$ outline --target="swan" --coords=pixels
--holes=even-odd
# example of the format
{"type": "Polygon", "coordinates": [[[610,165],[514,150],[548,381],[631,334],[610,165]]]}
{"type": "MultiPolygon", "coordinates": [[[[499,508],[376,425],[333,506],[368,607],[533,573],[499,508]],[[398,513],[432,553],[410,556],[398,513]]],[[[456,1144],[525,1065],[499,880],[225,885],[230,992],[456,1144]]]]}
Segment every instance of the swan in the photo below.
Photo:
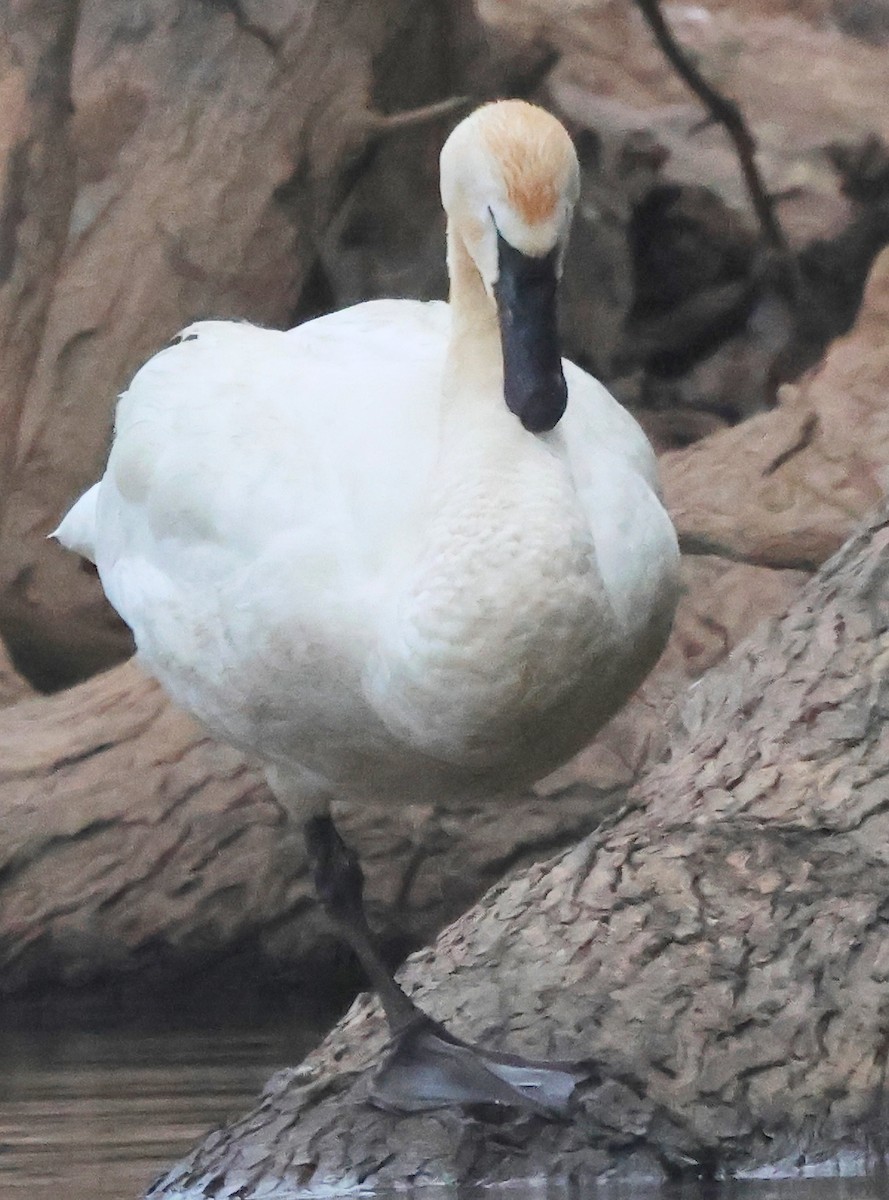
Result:
{"type": "Polygon", "coordinates": [[[376,1101],[402,1110],[490,1100],[544,1114],[562,1110],[583,1070],[573,1064],[532,1062],[466,1044],[415,1008],[384,964],[364,915],[360,861],[341,839],[329,812],[334,796],[399,803],[503,796],[546,775],[582,747],[633,692],[657,659],[669,633],[678,591],[678,541],[659,497],[654,454],[639,426],[598,381],[559,354],[555,298],[580,181],[572,140],[556,117],[522,100],[485,104],[455,127],[441,150],[441,196],[446,215],[450,303],[377,299],[280,332],[225,320],[194,323],[142,367],[120,399],[105,475],[70,509],[53,536],[94,562],[109,600],[133,631],[139,660],[181,706],[262,764],[279,804],[303,829],[319,898],[342,937],[354,948],[381,1000],[393,1040],[375,1078],[376,1101]]]}

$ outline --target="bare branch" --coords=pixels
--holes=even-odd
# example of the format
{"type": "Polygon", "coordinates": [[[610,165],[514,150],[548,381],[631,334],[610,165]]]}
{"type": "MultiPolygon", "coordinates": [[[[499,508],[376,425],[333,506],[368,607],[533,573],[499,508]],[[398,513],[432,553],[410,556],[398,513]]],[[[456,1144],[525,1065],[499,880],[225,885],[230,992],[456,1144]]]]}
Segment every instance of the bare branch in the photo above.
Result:
{"type": "Polygon", "coordinates": [[[711,118],[723,126],[734,144],[748,192],[765,240],[785,268],[786,278],[795,300],[799,294],[798,272],[795,261],[756,162],[756,142],[737,104],[719,92],[699,71],[676,40],[661,11],[659,0],[635,0],[658,45],[679,76],[707,108],[711,118]]]}
{"type": "Polygon", "coordinates": [[[389,115],[374,113],[369,114],[369,124],[371,132],[381,136],[426,124],[469,106],[473,101],[471,97],[463,96],[453,96],[445,99],[389,115]]]}

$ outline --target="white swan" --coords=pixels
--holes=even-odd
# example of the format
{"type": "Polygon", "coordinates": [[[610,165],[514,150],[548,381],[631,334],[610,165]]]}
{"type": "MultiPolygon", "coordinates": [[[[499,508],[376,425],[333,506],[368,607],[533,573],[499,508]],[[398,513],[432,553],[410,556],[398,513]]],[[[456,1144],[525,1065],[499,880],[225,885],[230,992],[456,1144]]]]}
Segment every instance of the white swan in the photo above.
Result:
{"type": "Polygon", "coordinates": [[[68,513],[54,536],[94,561],[109,599],[134,632],[140,662],[216,734],[259,757],[280,802],[305,828],[321,899],[370,972],[397,1038],[395,1051],[377,1081],[381,1098],[404,1107],[468,1099],[494,1099],[543,1111],[560,1106],[574,1078],[467,1047],[420,1015],[384,968],[364,922],[360,869],[328,817],[332,796],[381,797],[392,802],[503,792],[543,776],[587,742],[644,678],[666,641],[677,595],[678,552],[673,528],[658,498],[654,457],[641,429],[596,380],[558,355],[554,296],[579,183],[577,160],[567,133],[554,117],[522,101],[502,101],[476,110],[451,133],[441,154],[441,191],[447,215],[451,304],[385,300],[361,304],[283,333],[230,322],[195,323],[141,369],[119,403],[114,441],[104,477],[68,513]]]}

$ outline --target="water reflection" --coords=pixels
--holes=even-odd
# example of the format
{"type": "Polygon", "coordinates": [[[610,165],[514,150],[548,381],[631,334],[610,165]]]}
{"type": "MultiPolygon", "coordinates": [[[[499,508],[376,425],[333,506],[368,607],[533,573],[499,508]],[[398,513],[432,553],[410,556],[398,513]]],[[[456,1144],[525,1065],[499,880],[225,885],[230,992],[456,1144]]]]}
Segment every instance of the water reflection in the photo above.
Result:
{"type": "MultiPolygon", "coordinates": [[[[118,1030],[99,1032],[0,1032],[0,1200],[139,1200],[152,1180],[186,1152],[205,1132],[247,1109],[272,1071],[299,1061],[318,1037],[321,1026],[278,1021],[263,1027],[138,1032],[118,1030]]],[[[800,1181],[755,1181],[695,1187],[589,1187],[548,1183],[500,1190],[446,1189],[414,1193],[413,1200],[484,1200],[499,1195],[515,1200],[703,1200],[889,1200],[884,1179],[831,1179],[800,1181]]]]}
{"type": "Polygon", "coordinates": [[[179,1157],[206,1131],[248,1107],[272,1071],[300,1060],[316,1035],[281,1025],[261,1030],[201,1030],[165,1032],[16,1032],[0,1034],[0,1197],[4,1200],[131,1200],[141,1196],[152,1179],[179,1157]]]}

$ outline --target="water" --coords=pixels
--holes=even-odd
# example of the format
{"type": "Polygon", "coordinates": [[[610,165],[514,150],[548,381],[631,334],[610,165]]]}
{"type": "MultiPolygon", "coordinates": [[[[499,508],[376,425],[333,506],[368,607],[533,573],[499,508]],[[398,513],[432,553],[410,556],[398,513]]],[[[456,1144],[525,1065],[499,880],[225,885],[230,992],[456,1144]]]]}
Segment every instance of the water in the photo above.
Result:
{"type": "MultiPolygon", "coordinates": [[[[212,1128],[249,1108],[263,1084],[276,1069],[297,1063],[318,1037],[319,1027],[279,1021],[257,1027],[82,1031],[0,1032],[0,1200],[138,1200],[155,1178],[212,1128]]],[[[599,1200],[889,1200],[884,1180],[835,1179],[799,1182],[753,1182],[702,1188],[684,1186],[665,1190],[623,1187],[599,1191],[599,1200]]],[[[578,1190],[543,1186],[525,1189],[514,1186],[504,1193],[514,1200],[585,1200],[578,1190]]],[[[479,1200],[479,1193],[436,1189],[430,1200],[479,1200]]]]}
{"type": "Polygon", "coordinates": [[[264,1029],[80,1032],[0,1032],[0,1199],[5,1200],[136,1200],[159,1173],[183,1155],[207,1131],[248,1108],[267,1079],[276,1069],[299,1062],[316,1035],[281,1024],[264,1029]]]}

